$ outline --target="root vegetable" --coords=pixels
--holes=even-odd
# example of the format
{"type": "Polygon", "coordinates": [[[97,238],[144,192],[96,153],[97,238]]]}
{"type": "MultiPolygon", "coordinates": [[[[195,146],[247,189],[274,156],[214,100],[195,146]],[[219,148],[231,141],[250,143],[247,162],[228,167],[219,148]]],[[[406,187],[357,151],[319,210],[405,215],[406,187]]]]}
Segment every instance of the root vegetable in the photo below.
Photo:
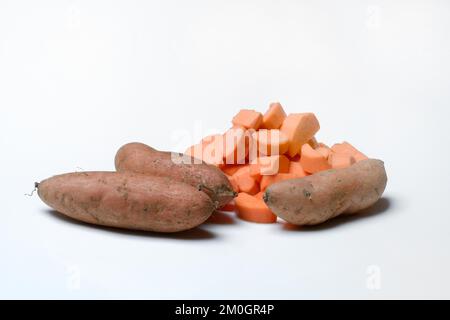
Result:
{"type": "Polygon", "coordinates": [[[115,167],[118,172],[131,172],[155,176],[172,178],[172,180],[186,183],[196,188],[200,187],[205,192],[210,196],[213,202],[217,202],[217,207],[222,207],[235,197],[235,193],[229,181],[224,173],[216,167],[200,161],[195,162],[194,158],[185,155],[187,161],[183,163],[179,163],[172,158],[172,153],[158,151],[142,143],[130,143],[121,147],[118,151],[115,158],[115,167]]]}
{"type": "Polygon", "coordinates": [[[316,225],[343,214],[353,214],[373,205],[381,198],[387,183],[387,177],[383,161],[370,159],[361,161],[345,169],[332,169],[302,178],[284,181],[270,185],[265,191],[264,200],[270,209],[278,216],[290,223],[297,225],[316,225]]]}
{"type": "Polygon", "coordinates": [[[209,218],[215,208],[214,204],[206,194],[187,184],[160,177],[153,177],[139,174],[111,172],[80,172],[60,175],[45,180],[38,184],[38,195],[49,206],[67,216],[80,221],[93,224],[128,229],[161,232],[167,233],[183,231],[196,227],[209,218]]]}

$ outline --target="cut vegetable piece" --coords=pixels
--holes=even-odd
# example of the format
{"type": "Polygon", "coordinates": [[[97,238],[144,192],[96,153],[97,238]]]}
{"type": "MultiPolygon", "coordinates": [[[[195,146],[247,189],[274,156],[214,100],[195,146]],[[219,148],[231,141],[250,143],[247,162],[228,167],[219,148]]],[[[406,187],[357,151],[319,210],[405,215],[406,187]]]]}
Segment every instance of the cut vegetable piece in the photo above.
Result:
{"type": "Polygon", "coordinates": [[[245,166],[246,165],[225,165],[221,167],[221,170],[226,174],[230,176],[234,175],[239,169],[245,166]]]}
{"type": "Polygon", "coordinates": [[[319,143],[317,141],[315,137],[311,138],[308,142],[308,143],[313,149],[317,149],[319,147],[319,143]]]}
{"type": "Polygon", "coordinates": [[[252,134],[252,141],[256,144],[257,154],[259,156],[282,155],[288,151],[289,147],[289,141],[286,135],[277,129],[268,130],[266,129],[262,129],[252,134]]]}
{"type": "Polygon", "coordinates": [[[240,168],[231,176],[236,178],[241,175],[249,175],[250,173],[250,165],[246,164],[248,165],[241,165],[240,168]]]}
{"type": "Polygon", "coordinates": [[[348,142],[344,142],[342,143],[333,145],[331,149],[333,152],[343,154],[347,154],[353,156],[356,161],[357,162],[368,159],[369,158],[354,147],[349,143],[348,142]]]}
{"type": "Polygon", "coordinates": [[[279,173],[288,173],[289,171],[290,161],[286,156],[282,155],[272,156],[260,157],[255,160],[251,163],[250,168],[251,175],[256,175],[258,174],[263,176],[270,175],[275,175],[279,173]]]}
{"type": "Polygon", "coordinates": [[[259,183],[260,182],[262,177],[259,166],[257,165],[250,164],[249,169],[249,175],[259,183]]]}
{"type": "Polygon", "coordinates": [[[330,169],[331,167],[326,157],[319,152],[315,150],[308,144],[303,144],[301,152],[301,157],[300,162],[304,170],[309,173],[316,173],[321,171],[330,169]]]}
{"type": "Polygon", "coordinates": [[[220,165],[224,164],[223,143],[223,135],[216,135],[214,136],[210,136],[202,140],[203,150],[202,156],[202,160],[209,164],[220,165]]]}
{"type": "Polygon", "coordinates": [[[223,152],[223,139],[222,135],[212,135],[202,139],[201,143],[195,145],[188,148],[185,152],[185,154],[213,165],[220,166],[224,163],[223,158],[224,157],[223,152]]]}
{"type": "Polygon", "coordinates": [[[224,135],[224,152],[223,152],[225,163],[230,165],[235,164],[245,164],[245,160],[248,153],[248,144],[249,140],[248,135],[243,128],[230,128],[224,135]]]}
{"type": "Polygon", "coordinates": [[[236,178],[236,179],[239,189],[240,192],[244,192],[253,195],[257,194],[260,190],[260,189],[259,185],[255,179],[248,175],[241,175],[237,177],[236,178]]]}
{"type": "Polygon", "coordinates": [[[357,163],[358,162],[365,160],[368,160],[369,158],[364,154],[360,152],[359,152],[355,154],[354,153],[353,157],[357,163]]]}
{"type": "Polygon", "coordinates": [[[236,209],[235,201],[233,200],[231,201],[219,209],[220,211],[224,211],[231,212],[235,211],[236,209]]]}
{"type": "Polygon", "coordinates": [[[289,173],[294,175],[298,178],[300,178],[304,177],[308,175],[304,170],[300,162],[292,162],[291,160],[290,164],[289,173]]]}
{"type": "Polygon", "coordinates": [[[263,118],[262,114],[253,110],[243,109],[244,110],[240,110],[238,114],[233,118],[232,122],[234,126],[241,126],[247,129],[251,129],[258,130],[262,124],[263,118]]]}
{"type": "Polygon", "coordinates": [[[256,197],[258,199],[264,200],[263,199],[264,192],[262,191],[253,196],[256,197]]]}
{"type": "Polygon", "coordinates": [[[250,167],[249,165],[245,165],[237,171],[236,172],[232,177],[236,183],[240,192],[245,192],[251,194],[255,194],[259,192],[259,182],[254,178],[250,175],[250,167]]]}
{"type": "Polygon", "coordinates": [[[342,153],[338,153],[332,152],[329,157],[328,161],[333,169],[341,169],[349,167],[356,162],[355,158],[351,155],[342,153]]]}
{"type": "Polygon", "coordinates": [[[286,114],[283,108],[280,103],[276,102],[278,103],[272,103],[269,108],[268,110],[263,117],[262,126],[262,128],[269,129],[279,129],[281,126],[286,117],[286,114]]]}
{"type": "Polygon", "coordinates": [[[281,127],[281,131],[287,135],[289,142],[289,147],[288,152],[289,156],[293,157],[301,152],[302,145],[308,142],[317,132],[320,128],[319,122],[313,113],[299,113],[288,115],[284,121],[281,127]]]}
{"type": "Polygon", "coordinates": [[[235,177],[233,176],[226,175],[233,189],[233,191],[238,192],[239,192],[239,187],[235,177]]]}
{"type": "Polygon", "coordinates": [[[239,193],[238,197],[235,199],[238,217],[244,220],[252,222],[261,223],[274,223],[277,221],[277,217],[273,214],[264,202],[264,201],[253,196],[249,195],[245,193],[239,193]]]}
{"type": "Polygon", "coordinates": [[[223,139],[223,135],[221,134],[213,134],[215,135],[211,135],[207,136],[201,140],[201,142],[203,145],[207,145],[211,143],[215,143],[218,140],[223,139]]]}
{"type": "Polygon", "coordinates": [[[331,153],[331,149],[326,147],[319,147],[316,149],[315,150],[321,154],[322,154],[322,156],[328,159],[328,158],[331,153]]]}
{"type": "Polygon", "coordinates": [[[260,190],[263,191],[270,185],[274,183],[282,181],[287,180],[298,178],[295,174],[287,173],[278,173],[280,174],[269,176],[263,176],[260,185],[260,190]]]}
{"type": "Polygon", "coordinates": [[[288,155],[288,157],[291,162],[300,162],[300,158],[301,158],[299,154],[297,154],[297,155],[293,157],[289,157],[288,155]]]}

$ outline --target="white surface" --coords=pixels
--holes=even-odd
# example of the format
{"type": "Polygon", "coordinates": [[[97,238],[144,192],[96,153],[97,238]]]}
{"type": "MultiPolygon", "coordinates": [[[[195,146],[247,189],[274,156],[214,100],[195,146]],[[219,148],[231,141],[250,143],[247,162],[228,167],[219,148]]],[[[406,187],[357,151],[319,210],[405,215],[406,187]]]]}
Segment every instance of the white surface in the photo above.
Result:
{"type": "Polygon", "coordinates": [[[450,298],[450,208],[449,131],[450,83],[450,4],[446,1],[177,1],[33,1],[0,1],[0,125],[1,161],[0,298],[396,298],[450,298]],[[318,139],[330,143],[348,140],[371,156],[385,160],[390,180],[383,202],[369,216],[331,223],[319,229],[288,231],[281,225],[257,225],[235,220],[233,224],[209,224],[184,235],[170,236],[114,231],[72,223],[52,214],[37,197],[26,197],[34,182],[59,173],[78,170],[112,170],[115,151],[123,142],[141,141],[161,149],[181,150],[211,131],[223,131],[240,107],[253,107],[263,111],[273,100],[279,100],[289,112],[315,111],[322,125],[318,139]]]}

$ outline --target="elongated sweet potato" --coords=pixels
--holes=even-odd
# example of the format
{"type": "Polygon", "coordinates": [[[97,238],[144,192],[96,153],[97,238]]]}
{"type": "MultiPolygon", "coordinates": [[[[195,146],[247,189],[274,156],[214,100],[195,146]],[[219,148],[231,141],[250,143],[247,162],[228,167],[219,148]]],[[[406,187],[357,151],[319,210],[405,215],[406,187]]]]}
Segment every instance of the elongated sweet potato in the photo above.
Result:
{"type": "Polygon", "coordinates": [[[115,166],[117,171],[122,172],[132,172],[170,178],[176,181],[183,182],[200,189],[209,195],[217,207],[222,207],[234,198],[236,195],[229,181],[223,172],[215,166],[207,164],[191,157],[184,155],[189,161],[182,163],[175,162],[171,152],[161,152],[141,143],[130,143],[121,147],[118,151],[115,158],[115,166]]]}
{"type": "Polygon", "coordinates": [[[43,181],[37,185],[40,198],[48,205],[54,209],[74,219],[93,224],[129,229],[160,232],[175,232],[187,230],[195,227],[207,220],[215,208],[210,198],[204,193],[189,185],[166,178],[130,173],[104,172],[81,172],[58,175],[43,181]]]}
{"type": "Polygon", "coordinates": [[[361,161],[345,169],[333,169],[317,173],[303,178],[288,180],[273,184],[267,188],[263,197],[269,208],[278,216],[290,223],[297,225],[312,225],[319,224],[344,213],[352,214],[371,206],[379,200],[385,189],[387,182],[387,177],[383,161],[371,159],[361,161]]]}

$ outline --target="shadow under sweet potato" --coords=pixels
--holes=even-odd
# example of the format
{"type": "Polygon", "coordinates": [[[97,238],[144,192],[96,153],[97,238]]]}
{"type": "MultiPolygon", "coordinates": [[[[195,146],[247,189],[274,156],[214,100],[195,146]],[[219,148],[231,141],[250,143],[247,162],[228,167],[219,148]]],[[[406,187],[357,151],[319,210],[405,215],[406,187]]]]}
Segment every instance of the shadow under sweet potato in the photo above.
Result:
{"type": "Polygon", "coordinates": [[[179,240],[209,240],[217,238],[217,235],[207,230],[205,230],[199,227],[189,230],[181,232],[175,233],[163,233],[144,231],[123,229],[117,228],[98,225],[90,224],[76,220],[66,216],[59,212],[51,209],[47,209],[46,213],[56,219],[62,222],[89,228],[96,229],[103,232],[108,232],[115,233],[120,235],[129,236],[143,237],[150,238],[163,238],[179,240]]]}
{"type": "Polygon", "coordinates": [[[205,223],[209,224],[222,225],[229,225],[236,224],[236,222],[231,213],[228,214],[223,212],[217,211],[215,211],[205,223]]]}
{"type": "Polygon", "coordinates": [[[313,226],[298,226],[288,223],[283,223],[283,229],[287,231],[300,232],[312,232],[325,230],[356,222],[363,220],[372,218],[383,214],[389,210],[393,203],[392,199],[388,197],[383,197],[371,207],[361,211],[355,214],[349,215],[342,215],[328,221],[319,225],[313,226]]]}

